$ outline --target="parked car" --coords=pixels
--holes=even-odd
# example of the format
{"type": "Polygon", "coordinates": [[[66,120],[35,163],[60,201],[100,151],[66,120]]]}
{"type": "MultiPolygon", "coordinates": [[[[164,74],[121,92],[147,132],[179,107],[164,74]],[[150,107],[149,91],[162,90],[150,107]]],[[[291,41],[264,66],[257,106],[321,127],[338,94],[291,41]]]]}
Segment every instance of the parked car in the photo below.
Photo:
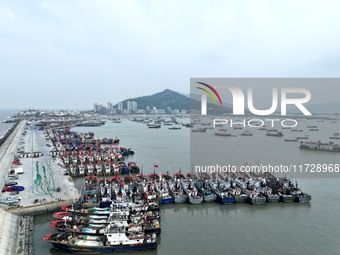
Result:
{"type": "Polygon", "coordinates": [[[5,186],[6,187],[14,186],[17,185],[17,182],[8,182],[10,183],[6,183],[5,186]]]}

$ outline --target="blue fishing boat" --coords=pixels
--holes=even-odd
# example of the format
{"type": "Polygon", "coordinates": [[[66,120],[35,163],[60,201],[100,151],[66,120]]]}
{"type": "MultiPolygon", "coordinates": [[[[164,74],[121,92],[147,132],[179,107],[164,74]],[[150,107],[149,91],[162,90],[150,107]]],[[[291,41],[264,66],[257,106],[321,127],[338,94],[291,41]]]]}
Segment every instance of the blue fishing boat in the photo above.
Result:
{"type": "Polygon", "coordinates": [[[235,194],[232,194],[230,191],[230,184],[224,181],[224,180],[220,178],[219,179],[217,175],[213,175],[213,178],[210,179],[209,184],[211,188],[217,196],[217,200],[221,202],[223,204],[233,204],[235,201],[235,194]]]}

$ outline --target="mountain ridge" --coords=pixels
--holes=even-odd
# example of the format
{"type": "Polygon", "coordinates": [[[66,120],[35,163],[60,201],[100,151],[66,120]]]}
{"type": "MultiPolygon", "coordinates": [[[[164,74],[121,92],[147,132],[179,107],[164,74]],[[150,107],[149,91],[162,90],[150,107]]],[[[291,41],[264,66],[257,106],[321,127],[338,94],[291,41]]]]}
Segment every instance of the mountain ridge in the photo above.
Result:
{"type": "MultiPolygon", "coordinates": [[[[123,103],[124,108],[126,108],[127,101],[133,101],[137,102],[137,105],[138,109],[143,109],[145,110],[147,106],[149,106],[151,110],[154,106],[158,109],[167,109],[167,107],[170,107],[171,109],[188,110],[190,109],[190,98],[170,89],[166,89],[162,91],[151,95],[138,97],[134,98],[130,98],[120,102],[123,103]]],[[[118,104],[114,105],[117,107],[118,104]]]]}

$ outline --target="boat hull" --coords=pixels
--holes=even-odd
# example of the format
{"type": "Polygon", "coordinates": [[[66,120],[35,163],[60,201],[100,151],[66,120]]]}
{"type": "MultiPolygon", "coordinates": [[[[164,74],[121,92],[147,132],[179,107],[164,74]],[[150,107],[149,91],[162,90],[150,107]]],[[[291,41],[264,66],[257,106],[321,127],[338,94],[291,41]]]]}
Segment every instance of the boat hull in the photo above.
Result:
{"type": "Polygon", "coordinates": [[[174,197],[174,202],[177,203],[187,203],[188,199],[188,197],[186,196],[182,196],[184,197],[174,197]]]}
{"type": "Polygon", "coordinates": [[[234,197],[229,197],[223,198],[219,196],[217,196],[217,200],[221,202],[223,204],[233,204],[235,202],[236,198],[234,197]]]}
{"type": "Polygon", "coordinates": [[[311,199],[311,195],[307,194],[303,195],[301,195],[296,198],[296,201],[300,203],[306,203],[310,202],[312,198],[311,199]]]}
{"type": "Polygon", "coordinates": [[[212,202],[216,201],[217,198],[216,195],[205,195],[204,198],[204,202],[212,202]]]}
{"type": "Polygon", "coordinates": [[[295,196],[289,195],[284,195],[281,197],[283,202],[286,203],[291,203],[295,202],[295,198],[296,200],[295,196]]]}
{"type": "Polygon", "coordinates": [[[153,250],[157,248],[157,243],[149,243],[138,245],[128,246],[124,245],[118,246],[103,246],[97,247],[91,246],[87,247],[83,246],[74,246],[66,244],[55,242],[50,242],[53,244],[54,248],[60,250],[73,253],[84,254],[103,253],[124,252],[128,252],[146,250],[153,250]]]}
{"type": "Polygon", "coordinates": [[[203,201],[203,197],[189,197],[189,203],[192,204],[201,204],[203,201]]]}
{"type": "Polygon", "coordinates": [[[248,201],[248,202],[254,205],[262,205],[266,203],[266,198],[264,197],[260,197],[250,198],[249,196],[248,201]]]}
{"type": "Polygon", "coordinates": [[[279,201],[280,200],[280,196],[278,195],[268,195],[267,197],[266,195],[267,202],[271,203],[275,203],[279,201]]]}
{"type": "Polygon", "coordinates": [[[174,198],[172,197],[168,198],[162,198],[161,200],[161,204],[166,204],[173,203],[174,202],[174,198]]]}
{"type": "Polygon", "coordinates": [[[246,195],[240,196],[242,195],[236,195],[235,200],[236,203],[246,203],[247,201],[247,196],[246,195]]]}

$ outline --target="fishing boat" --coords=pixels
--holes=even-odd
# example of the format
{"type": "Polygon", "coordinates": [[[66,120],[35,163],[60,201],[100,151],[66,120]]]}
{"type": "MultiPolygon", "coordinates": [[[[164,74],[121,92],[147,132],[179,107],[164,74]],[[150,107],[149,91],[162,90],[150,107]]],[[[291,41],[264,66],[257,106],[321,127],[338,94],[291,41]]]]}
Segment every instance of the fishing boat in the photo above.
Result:
{"type": "Polygon", "coordinates": [[[152,180],[151,181],[151,177],[145,179],[143,175],[142,179],[143,180],[139,183],[142,189],[144,197],[147,201],[153,201],[159,203],[160,203],[160,197],[157,192],[155,188],[155,186],[152,180]]]}
{"type": "Polygon", "coordinates": [[[261,194],[258,190],[255,190],[251,191],[248,195],[248,200],[251,204],[256,205],[262,205],[266,203],[266,197],[261,194]]]}
{"type": "Polygon", "coordinates": [[[54,220],[49,223],[49,226],[54,229],[59,230],[57,231],[64,232],[67,228],[69,232],[70,232],[77,235],[93,235],[97,236],[104,235],[105,229],[107,226],[107,220],[96,220],[100,223],[79,222],[76,222],[64,220],[54,220]]]}
{"type": "Polygon", "coordinates": [[[312,197],[310,194],[305,193],[301,192],[301,193],[297,195],[296,202],[303,203],[307,203],[311,201],[312,197]]]}
{"type": "Polygon", "coordinates": [[[102,207],[109,207],[112,202],[112,189],[110,180],[106,179],[107,178],[103,178],[99,180],[99,184],[100,194],[99,192],[100,199],[99,206],[102,207]]]}
{"type": "Polygon", "coordinates": [[[268,130],[266,133],[267,136],[279,137],[283,137],[284,136],[282,132],[278,131],[268,130]]]}
{"type": "Polygon", "coordinates": [[[214,202],[217,198],[216,194],[214,193],[209,184],[210,176],[204,173],[200,173],[200,177],[195,183],[196,187],[198,190],[203,196],[204,202],[214,202]]]}
{"type": "Polygon", "coordinates": [[[298,139],[284,139],[285,142],[298,142],[298,139]]]}
{"type": "Polygon", "coordinates": [[[248,199],[247,195],[242,192],[241,188],[239,188],[236,184],[236,183],[232,177],[231,179],[228,175],[231,173],[224,173],[224,175],[220,174],[219,173],[220,178],[222,178],[227,184],[228,187],[229,185],[229,192],[235,196],[235,202],[238,203],[246,203],[248,199]]]}
{"type": "Polygon", "coordinates": [[[183,189],[187,196],[190,204],[199,204],[203,202],[203,198],[202,194],[198,191],[192,178],[193,176],[192,174],[188,174],[187,177],[187,179],[182,179],[181,182],[183,189]]]}
{"type": "Polygon", "coordinates": [[[128,167],[131,173],[139,173],[140,171],[139,167],[137,166],[135,162],[129,162],[128,165],[128,167]]]}
{"type": "Polygon", "coordinates": [[[62,206],[61,209],[71,213],[71,214],[88,216],[91,215],[101,215],[99,216],[109,215],[110,213],[110,208],[101,208],[97,207],[85,208],[75,208],[68,206],[62,206]]]}
{"type": "Polygon", "coordinates": [[[171,196],[167,185],[166,180],[161,177],[160,178],[157,174],[158,178],[154,178],[154,180],[155,188],[159,195],[161,199],[161,204],[165,204],[172,203],[174,202],[174,198],[171,196]]]}
{"type": "Polygon", "coordinates": [[[175,173],[173,177],[175,178],[168,180],[168,184],[169,192],[172,197],[174,197],[174,202],[177,203],[185,203],[188,201],[188,197],[186,193],[184,191],[181,184],[181,178],[185,178],[184,177],[179,171],[179,173],[175,173]]]}
{"type": "Polygon", "coordinates": [[[253,136],[253,134],[249,131],[245,131],[240,134],[242,136],[253,136]]]}
{"type": "Polygon", "coordinates": [[[100,237],[97,236],[91,237],[87,235],[71,235],[73,234],[68,232],[62,233],[51,233],[44,236],[43,240],[51,243],[54,247],[56,249],[73,253],[85,254],[102,253],[123,252],[127,252],[143,250],[153,250],[157,248],[157,238],[156,234],[146,234],[140,233],[136,234],[125,232],[125,229],[121,227],[112,227],[107,229],[104,236],[100,237]]]}
{"type": "Polygon", "coordinates": [[[268,179],[266,183],[268,187],[272,188],[273,192],[280,195],[281,196],[280,200],[285,203],[292,203],[296,200],[296,196],[295,192],[292,193],[291,191],[293,183],[292,181],[286,178],[278,178],[276,179],[268,179]]]}
{"type": "Polygon", "coordinates": [[[259,188],[258,189],[261,194],[266,197],[266,202],[273,203],[278,202],[280,200],[280,196],[279,194],[275,194],[272,189],[264,184],[264,185],[259,188]]]}
{"type": "Polygon", "coordinates": [[[121,161],[118,163],[118,164],[120,168],[120,173],[123,174],[128,174],[130,173],[130,169],[128,167],[125,162],[121,161]]]}
{"type": "Polygon", "coordinates": [[[310,142],[312,141],[306,142],[302,142],[301,140],[300,145],[300,149],[309,150],[323,151],[336,152],[340,152],[340,145],[338,144],[334,144],[333,142],[325,143],[320,141],[316,142],[310,142]]]}
{"type": "Polygon", "coordinates": [[[217,175],[213,175],[213,179],[212,177],[209,181],[209,184],[211,188],[217,196],[218,201],[219,201],[223,204],[233,204],[235,201],[235,195],[231,193],[229,189],[229,185],[222,179],[217,177],[217,175]]]}
{"type": "Polygon", "coordinates": [[[83,189],[83,203],[97,203],[98,201],[97,193],[98,191],[98,180],[96,176],[92,175],[85,177],[84,183],[85,182],[83,189]]]}
{"type": "Polygon", "coordinates": [[[224,131],[218,131],[220,132],[216,132],[215,135],[218,136],[230,137],[233,135],[230,133],[228,133],[224,131]]]}
{"type": "Polygon", "coordinates": [[[239,178],[235,180],[236,184],[248,198],[247,199],[248,202],[254,205],[262,205],[266,203],[266,197],[261,194],[257,189],[256,191],[256,185],[257,187],[260,185],[257,185],[257,181],[251,179],[239,178]]]}

